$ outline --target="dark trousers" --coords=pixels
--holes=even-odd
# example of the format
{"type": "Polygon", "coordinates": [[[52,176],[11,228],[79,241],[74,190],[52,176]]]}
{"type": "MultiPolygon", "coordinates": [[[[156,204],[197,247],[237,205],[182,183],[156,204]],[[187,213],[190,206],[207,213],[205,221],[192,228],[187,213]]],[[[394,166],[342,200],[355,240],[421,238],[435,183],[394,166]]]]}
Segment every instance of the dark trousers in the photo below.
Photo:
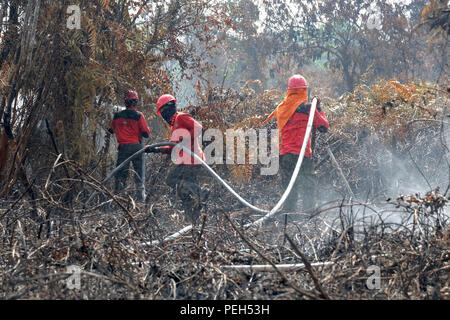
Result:
{"type": "MultiPolygon", "coordinates": [[[[287,212],[297,212],[297,202],[299,193],[301,194],[303,205],[302,207],[303,211],[313,208],[316,203],[316,176],[312,158],[308,158],[304,157],[301,168],[294,185],[289,195],[284,204],[283,210],[287,212]]],[[[280,155],[280,168],[283,188],[286,189],[289,183],[298,160],[299,154],[288,154],[280,155]]]]}
{"type": "Polygon", "coordinates": [[[201,165],[175,165],[169,173],[166,179],[166,183],[175,190],[176,190],[177,196],[182,201],[185,212],[185,221],[195,223],[200,214],[203,198],[203,191],[199,184],[199,180],[203,173],[203,169],[201,165]]]}
{"type": "MultiPolygon", "coordinates": [[[[143,155],[139,155],[132,160],[116,173],[115,186],[115,192],[117,193],[121,191],[125,188],[130,168],[130,163],[134,164],[133,165],[134,177],[136,188],[136,196],[140,201],[142,197],[144,183],[141,178],[142,174],[143,167],[143,155]]],[[[128,158],[135,153],[142,149],[141,143],[136,143],[134,144],[126,144],[119,147],[118,153],[118,157],[116,166],[118,166],[128,158]]]]}

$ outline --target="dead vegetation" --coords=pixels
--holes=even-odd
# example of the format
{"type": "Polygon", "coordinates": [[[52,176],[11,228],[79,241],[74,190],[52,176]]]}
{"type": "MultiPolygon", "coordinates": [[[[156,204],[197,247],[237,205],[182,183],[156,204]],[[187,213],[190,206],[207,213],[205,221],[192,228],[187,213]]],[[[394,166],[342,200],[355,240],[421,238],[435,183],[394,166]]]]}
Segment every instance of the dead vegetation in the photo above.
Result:
{"type": "MultiPolygon", "coordinates": [[[[0,127],[0,284],[0,299],[448,299],[449,190],[450,180],[448,109],[448,1],[434,0],[423,9],[421,2],[411,2],[410,15],[417,18],[432,36],[413,34],[414,19],[399,19],[394,11],[385,17],[383,29],[378,31],[358,27],[362,9],[371,3],[360,2],[359,9],[347,1],[328,2],[307,10],[306,21],[337,12],[343,22],[332,20],[322,39],[306,32],[292,32],[296,26],[302,31],[304,19],[292,18],[284,2],[263,1],[268,14],[267,33],[256,33],[257,7],[252,1],[213,2],[204,0],[142,1],[48,1],[0,0],[0,127]],[[178,201],[164,181],[169,161],[160,155],[147,156],[146,186],[149,196],[145,204],[137,204],[127,194],[112,195],[111,184],[100,183],[115,165],[114,139],[107,131],[112,114],[122,102],[123,93],[134,87],[142,98],[140,107],[152,129],[151,142],[166,140],[167,127],[155,112],[156,98],[169,91],[183,101],[181,89],[171,92],[179,77],[188,81],[184,89],[190,92],[196,81],[199,105],[188,109],[207,129],[258,128],[280,100],[287,77],[300,70],[308,79],[314,94],[322,96],[322,106],[333,128],[328,135],[313,132],[315,167],[318,172],[320,206],[315,212],[301,213],[294,222],[292,216],[275,218],[258,229],[243,229],[244,225],[260,217],[244,208],[209,176],[204,178],[212,191],[199,226],[172,241],[162,241],[185,226],[178,201]],[[82,10],[81,29],[68,28],[69,6],[78,4],[82,10]],[[81,288],[72,290],[67,284],[69,266],[81,267],[81,288]],[[344,45],[337,57],[327,48],[316,51],[316,42],[322,46],[333,38],[344,45]],[[341,29],[353,20],[355,32],[341,42],[341,29]],[[374,79],[393,75],[404,82],[414,79],[416,84],[374,79]],[[347,86],[351,92],[335,100],[324,96],[336,96],[347,86]],[[302,49],[304,40],[291,38],[294,34],[307,36],[308,47],[302,49]],[[446,87],[421,83],[417,79],[446,83],[446,87]],[[313,62],[325,56],[327,68],[313,62]],[[95,190],[99,194],[86,205],[86,201],[95,190]],[[214,69],[223,72],[223,77],[214,76],[214,69]],[[339,56],[348,57],[339,63],[339,56]]],[[[260,165],[214,165],[214,169],[244,197],[257,206],[268,209],[280,198],[279,177],[259,175],[260,165]]],[[[383,2],[386,8],[400,9],[383,2]]]]}
{"type": "Polygon", "coordinates": [[[181,228],[180,211],[167,208],[134,207],[130,200],[116,198],[117,203],[109,210],[94,209],[84,213],[77,199],[73,201],[73,212],[51,203],[43,190],[41,199],[36,201],[3,202],[1,206],[15,209],[8,212],[2,210],[1,297],[8,299],[121,299],[322,299],[448,299],[450,292],[448,285],[448,217],[443,210],[449,201],[438,193],[431,193],[422,198],[402,197],[391,204],[338,205],[340,214],[334,221],[325,218],[330,211],[331,203],[310,218],[303,217],[297,222],[274,221],[257,230],[243,230],[240,226],[253,217],[250,213],[231,218],[220,208],[212,206],[208,208],[209,215],[203,218],[204,223],[185,235],[172,241],[149,245],[151,240],[163,240],[164,236],[181,228]],[[375,210],[385,207],[399,207],[402,221],[392,223],[381,220],[370,223],[356,220],[349,224],[348,216],[359,207],[375,210]],[[69,290],[64,280],[70,275],[65,272],[70,264],[82,267],[80,290],[69,290]],[[378,266],[380,270],[380,289],[368,290],[369,266],[378,266]],[[245,270],[234,270],[225,266],[270,264],[267,272],[253,271],[251,267],[245,270]],[[314,264],[308,268],[285,269],[277,264],[314,264]],[[38,215],[32,216],[33,206],[37,208],[38,215]],[[318,261],[329,263],[317,266],[318,261]]]}
{"type": "MultiPolygon", "coordinates": [[[[257,229],[243,229],[246,223],[256,220],[259,216],[243,208],[221,187],[210,178],[204,180],[213,187],[202,220],[193,230],[171,241],[162,241],[169,235],[185,227],[179,205],[164,182],[165,160],[157,156],[149,159],[147,181],[149,196],[145,204],[136,204],[128,195],[114,196],[107,185],[101,185],[101,169],[95,166],[87,169],[76,162],[55,154],[53,166],[31,177],[23,170],[22,184],[15,185],[11,195],[0,200],[0,298],[5,299],[320,299],[449,299],[449,221],[446,176],[445,124],[441,117],[445,110],[437,99],[434,89],[407,96],[394,85],[388,100],[376,95],[376,85],[362,93],[323,103],[332,121],[332,132],[327,136],[317,135],[315,145],[322,203],[316,211],[297,215],[296,221],[282,217],[275,218],[257,229]],[[81,289],[71,290],[66,286],[67,266],[81,266],[81,289]],[[351,198],[334,164],[327,157],[327,145],[332,151],[355,197],[351,198]],[[420,185],[433,191],[424,194],[423,189],[402,195],[403,190],[415,188],[407,183],[421,181],[420,185]],[[85,201],[95,189],[100,194],[85,207],[85,201]],[[379,273],[379,287],[372,276],[378,267],[379,273]]],[[[235,171],[216,165],[217,170],[228,180],[233,180],[240,194],[256,205],[269,209],[279,198],[278,192],[268,192],[267,185],[278,185],[277,177],[257,176],[254,167],[246,171],[252,175],[237,175],[235,171]]],[[[258,102],[259,95],[248,94],[239,100],[259,116],[269,111],[270,102],[263,109],[258,102]]],[[[227,94],[219,100],[194,110],[200,117],[204,111],[210,119],[216,102],[220,104],[221,113],[228,114],[227,94]]],[[[227,122],[219,114],[216,118],[227,128],[227,122]]],[[[238,126],[235,118],[229,120],[229,125],[238,126]]]]}

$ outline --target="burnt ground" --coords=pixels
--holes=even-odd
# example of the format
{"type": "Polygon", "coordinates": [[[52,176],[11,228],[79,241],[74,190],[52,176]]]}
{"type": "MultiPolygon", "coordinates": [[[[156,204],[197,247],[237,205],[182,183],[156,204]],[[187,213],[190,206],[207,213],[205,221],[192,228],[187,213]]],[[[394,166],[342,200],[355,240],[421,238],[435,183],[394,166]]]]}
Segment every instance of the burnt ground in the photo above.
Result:
{"type": "MultiPolygon", "coordinates": [[[[81,195],[60,202],[66,180],[54,180],[42,189],[34,201],[26,200],[26,195],[16,200],[2,200],[0,215],[1,236],[0,273],[1,288],[0,297],[9,299],[271,299],[448,299],[450,292],[448,285],[448,200],[436,191],[419,198],[414,196],[402,196],[395,200],[373,203],[352,203],[342,199],[326,203],[314,212],[297,215],[293,221],[277,216],[258,228],[243,228],[246,223],[256,220],[260,216],[245,209],[227,194],[222,192],[220,197],[213,192],[200,222],[190,231],[173,240],[164,242],[164,238],[186,226],[176,200],[169,201],[169,196],[161,196],[159,203],[136,204],[128,197],[113,197],[104,192],[103,203],[97,198],[84,209],[81,195]],[[74,265],[81,267],[81,289],[69,290],[66,280],[70,275],[67,268],[74,265]],[[374,267],[379,268],[380,286],[370,289],[371,283],[376,286],[371,277],[374,267]],[[275,267],[281,264],[303,264],[307,267],[275,267]],[[268,265],[265,270],[251,269],[251,265],[268,265]],[[232,266],[248,266],[238,270],[232,266]],[[229,203],[226,211],[223,203],[229,203]]],[[[261,199],[256,199],[254,204],[276,202],[276,192],[266,199],[260,192],[261,199]]],[[[89,177],[79,172],[78,183],[89,181],[89,177]]],[[[101,190],[101,185],[91,181],[92,185],[101,190]]]]}

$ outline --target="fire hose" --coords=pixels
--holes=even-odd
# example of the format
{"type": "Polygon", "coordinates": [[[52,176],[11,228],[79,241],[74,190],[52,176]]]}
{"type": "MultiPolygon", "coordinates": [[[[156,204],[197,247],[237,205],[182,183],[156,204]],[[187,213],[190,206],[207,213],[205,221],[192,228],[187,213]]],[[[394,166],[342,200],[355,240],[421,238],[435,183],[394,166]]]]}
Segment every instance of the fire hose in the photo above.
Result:
{"type": "MultiPolygon", "coordinates": [[[[254,226],[260,226],[265,221],[277,213],[289,195],[294,185],[300,170],[310,136],[317,103],[317,99],[315,97],[312,102],[305,134],[304,139],[299,157],[289,183],[278,203],[270,210],[265,210],[257,207],[251,204],[243,198],[232,188],[201,158],[183,145],[171,142],[161,142],[146,146],[128,158],[108,174],[108,176],[101,183],[105,183],[130,161],[144,152],[149,148],[154,148],[166,146],[175,146],[179,145],[182,149],[192,156],[223,186],[244,205],[256,212],[265,214],[263,217],[253,222],[247,224],[243,227],[248,228],[254,226]]],[[[172,235],[167,237],[162,241],[169,241],[187,232],[192,229],[192,225],[190,225],[172,235]]],[[[96,194],[94,191],[85,204],[85,206],[89,203],[96,194]]],[[[153,241],[148,244],[158,244],[160,241],[153,241]]]]}

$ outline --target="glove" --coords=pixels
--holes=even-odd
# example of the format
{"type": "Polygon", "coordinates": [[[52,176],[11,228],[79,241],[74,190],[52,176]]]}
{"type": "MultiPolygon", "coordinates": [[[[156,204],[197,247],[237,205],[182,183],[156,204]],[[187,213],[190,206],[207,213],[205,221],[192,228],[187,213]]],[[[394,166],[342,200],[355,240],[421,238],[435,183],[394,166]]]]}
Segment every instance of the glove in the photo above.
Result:
{"type": "Polygon", "coordinates": [[[320,126],[317,128],[319,132],[324,133],[328,132],[328,131],[327,127],[323,126],[320,126]]]}
{"type": "MultiPolygon", "coordinates": [[[[296,112],[301,113],[308,115],[309,115],[310,107],[311,109],[311,105],[312,104],[303,102],[297,109],[296,112]]],[[[320,107],[320,101],[318,98],[318,101],[316,105],[316,109],[319,113],[320,112],[322,111],[320,107]]]]}
{"type": "Polygon", "coordinates": [[[316,98],[317,100],[316,108],[318,112],[322,112],[322,110],[320,106],[321,102],[319,97],[315,96],[314,95],[313,99],[316,98]]]}
{"type": "Polygon", "coordinates": [[[153,148],[147,148],[145,151],[145,153],[161,153],[161,149],[152,147],[153,148]]]}

